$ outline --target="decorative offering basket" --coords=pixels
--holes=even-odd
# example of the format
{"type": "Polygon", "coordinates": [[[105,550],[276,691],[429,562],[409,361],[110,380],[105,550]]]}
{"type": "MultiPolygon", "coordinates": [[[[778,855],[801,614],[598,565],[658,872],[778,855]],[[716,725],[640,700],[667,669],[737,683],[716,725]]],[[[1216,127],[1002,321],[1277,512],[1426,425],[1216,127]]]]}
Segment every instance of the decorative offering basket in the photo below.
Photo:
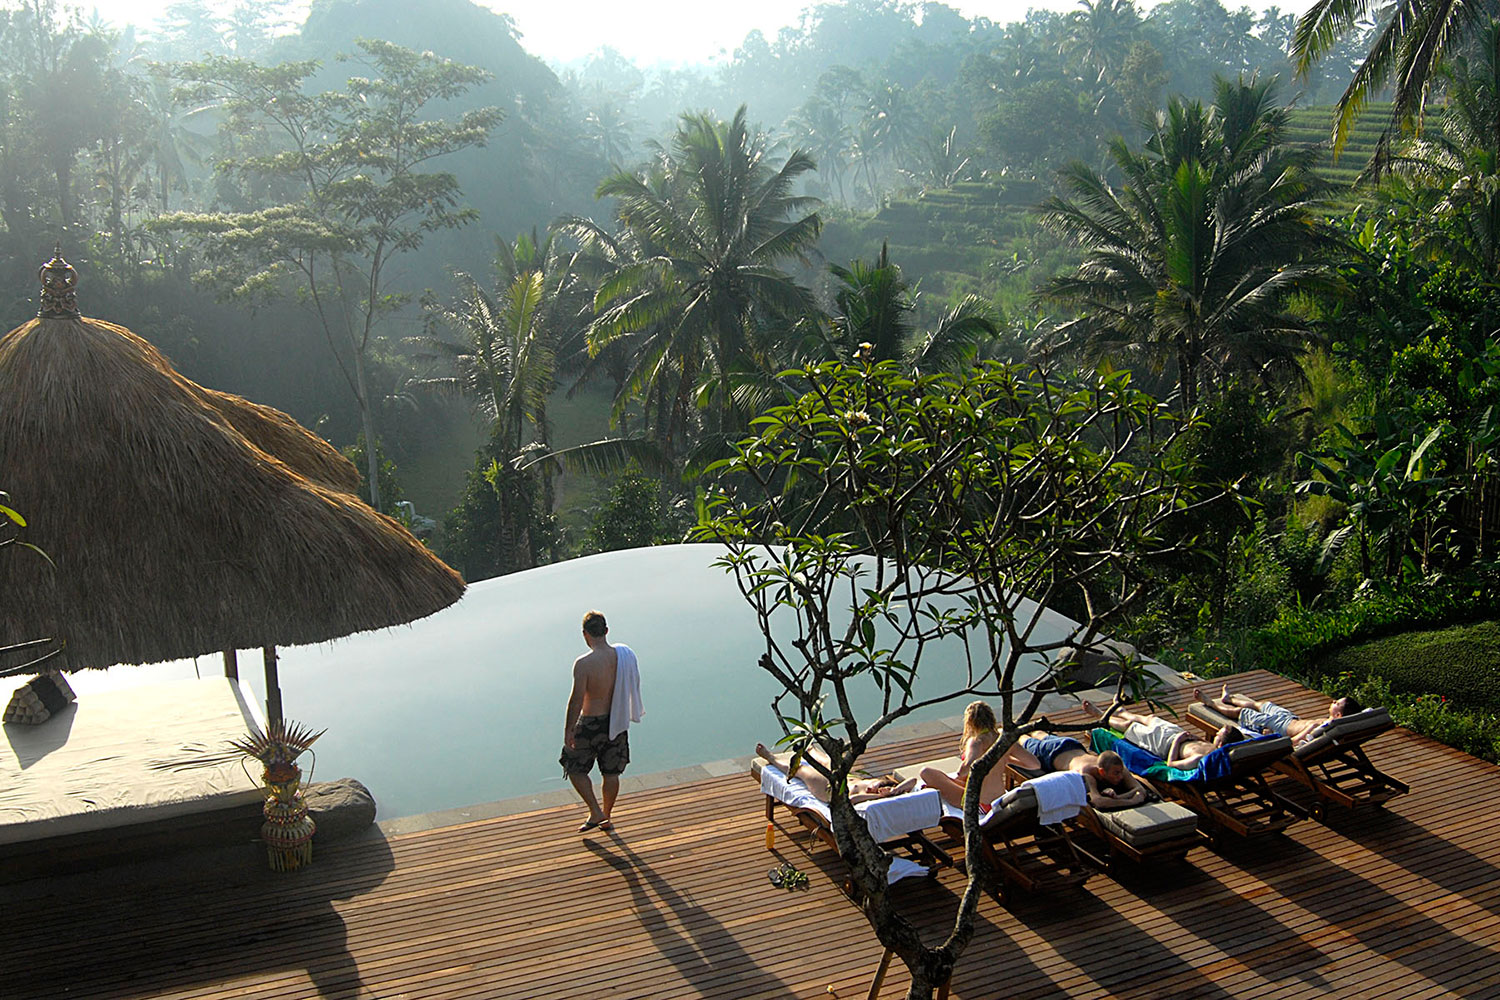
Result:
{"type": "Polygon", "coordinates": [[[310,817],[301,789],[302,771],[296,761],[324,731],[314,733],[297,723],[275,720],[264,733],[256,731],[244,739],[232,742],[230,746],[263,763],[262,782],[265,799],[261,836],[267,847],[270,867],[277,871],[291,871],[311,863],[313,837],[316,831],[315,821],[310,817]]]}

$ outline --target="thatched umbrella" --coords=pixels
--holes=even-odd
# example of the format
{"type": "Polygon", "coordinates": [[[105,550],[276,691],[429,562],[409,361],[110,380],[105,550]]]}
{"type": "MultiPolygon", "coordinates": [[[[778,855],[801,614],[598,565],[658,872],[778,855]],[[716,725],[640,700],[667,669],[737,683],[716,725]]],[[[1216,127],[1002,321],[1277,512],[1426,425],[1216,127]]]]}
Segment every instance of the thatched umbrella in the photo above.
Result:
{"type": "Polygon", "coordinates": [[[0,602],[0,637],[31,636],[44,629],[64,640],[64,670],[162,661],[239,648],[267,648],[268,688],[274,685],[274,646],[311,643],[412,621],[454,603],[463,592],[463,581],[393,519],[377,513],[346,490],[357,485],[350,463],[283,413],[199,386],[178,374],[155,348],[123,327],[78,315],[73,268],[57,257],[42,269],[43,301],[39,316],[0,339],[0,485],[28,519],[25,539],[45,551],[52,562],[8,551],[5,596],[0,602]]]}

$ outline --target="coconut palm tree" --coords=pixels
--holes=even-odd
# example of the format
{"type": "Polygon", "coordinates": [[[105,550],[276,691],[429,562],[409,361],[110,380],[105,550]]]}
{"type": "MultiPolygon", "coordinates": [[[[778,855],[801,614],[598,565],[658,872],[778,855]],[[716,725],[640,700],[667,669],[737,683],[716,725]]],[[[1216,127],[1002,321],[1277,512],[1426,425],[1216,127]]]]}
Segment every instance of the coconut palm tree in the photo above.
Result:
{"type": "Polygon", "coordinates": [[[1299,19],[1291,48],[1300,78],[1307,78],[1315,61],[1329,51],[1342,36],[1373,17],[1384,19],[1367,53],[1337,103],[1333,131],[1335,152],[1343,147],[1354,120],[1372,97],[1390,87],[1392,105],[1389,120],[1378,144],[1377,156],[1387,152],[1392,141],[1410,124],[1419,127],[1426,98],[1448,53],[1463,45],[1494,13],[1493,3],[1470,0],[1397,0],[1388,7],[1384,0],[1318,0],[1299,19]]]}
{"type": "Polygon", "coordinates": [[[848,203],[844,186],[844,164],[849,155],[852,143],[851,131],[836,106],[820,95],[813,95],[787,123],[796,141],[816,159],[821,171],[825,171],[831,176],[837,191],[840,205],[847,207],[848,203]]]}
{"type": "Polygon", "coordinates": [[[755,367],[771,343],[802,317],[817,310],[812,297],[779,265],[812,249],[821,227],[813,199],[791,194],[799,177],[815,168],[813,160],[799,149],[777,164],[765,134],[749,129],[743,105],[727,124],[704,114],[683,115],[671,149],[659,149],[656,161],[634,172],[618,172],[599,185],[599,197],[617,197],[617,217],[633,251],[599,287],[595,304],[599,313],[588,333],[591,353],[626,340],[633,345],[633,364],[624,395],[645,399],[656,420],[658,438],[669,452],[682,443],[695,397],[717,399],[713,414],[720,429],[729,430],[731,374],[738,369],[755,367]]]}
{"type": "Polygon", "coordinates": [[[1320,186],[1308,172],[1311,152],[1287,146],[1287,111],[1277,105],[1269,82],[1217,80],[1214,106],[1174,99],[1139,153],[1116,138],[1108,152],[1123,181],[1117,190],[1089,166],[1077,162],[1061,174],[1066,197],[1052,197],[1040,208],[1044,226],[1083,248],[1086,257],[1076,272],[1053,280],[1041,292],[1042,297],[1079,308],[1081,315],[1057,328],[1057,339],[1091,356],[1136,356],[1159,370],[1174,365],[1181,406],[1186,412],[1196,405],[1200,388],[1240,370],[1260,374],[1300,352],[1309,335],[1305,323],[1286,308],[1291,295],[1331,288],[1332,276],[1326,261],[1336,239],[1314,212],[1320,186]]]}
{"type": "Polygon", "coordinates": [[[819,335],[804,361],[849,360],[858,355],[876,361],[901,358],[914,368],[933,370],[955,367],[974,355],[981,344],[997,336],[997,326],[989,309],[972,294],[942,316],[933,330],[918,335],[911,321],[917,309],[916,299],[898,266],[890,261],[888,245],[884,245],[873,263],[855,259],[847,269],[833,264],[829,269],[841,286],[833,293],[837,309],[826,323],[818,325],[819,335]]]}
{"type": "Polygon", "coordinates": [[[1091,76],[1094,83],[1102,83],[1114,78],[1127,54],[1130,44],[1139,33],[1140,17],[1131,0],[1079,0],[1078,9],[1067,16],[1066,30],[1059,43],[1060,54],[1080,70],[1091,76]]]}
{"type": "Polygon", "coordinates": [[[1430,209],[1436,225],[1422,226],[1418,236],[1424,246],[1437,250],[1446,258],[1465,263],[1493,279],[1500,278],[1500,21],[1491,20],[1479,29],[1469,52],[1456,57],[1441,71],[1448,99],[1437,129],[1412,140],[1383,164],[1372,164],[1372,172],[1383,166],[1396,174],[1413,178],[1438,196],[1430,209]]]}

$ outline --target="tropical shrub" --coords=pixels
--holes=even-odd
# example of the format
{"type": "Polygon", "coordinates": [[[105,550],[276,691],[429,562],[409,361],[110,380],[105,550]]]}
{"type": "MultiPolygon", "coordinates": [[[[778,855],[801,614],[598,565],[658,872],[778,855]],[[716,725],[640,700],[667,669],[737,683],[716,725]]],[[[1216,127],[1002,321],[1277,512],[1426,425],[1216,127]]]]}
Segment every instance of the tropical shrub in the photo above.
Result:
{"type": "Polygon", "coordinates": [[[1404,633],[1345,648],[1318,663],[1318,669],[1358,677],[1381,676],[1399,693],[1414,695],[1430,693],[1469,708],[1500,711],[1500,622],[1490,621],[1441,629],[1404,633]]]}

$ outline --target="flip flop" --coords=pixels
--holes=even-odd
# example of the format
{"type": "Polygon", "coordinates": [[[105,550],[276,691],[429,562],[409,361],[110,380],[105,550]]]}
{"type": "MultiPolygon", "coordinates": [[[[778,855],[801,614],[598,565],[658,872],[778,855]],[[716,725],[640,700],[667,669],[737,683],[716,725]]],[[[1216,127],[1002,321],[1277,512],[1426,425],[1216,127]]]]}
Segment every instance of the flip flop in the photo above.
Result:
{"type": "Polygon", "coordinates": [[[769,880],[774,886],[779,888],[783,887],[783,866],[778,866],[770,869],[768,873],[769,880]]]}
{"type": "Polygon", "coordinates": [[[598,821],[588,820],[577,829],[580,834],[598,828],[606,830],[609,828],[607,820],[598,821]]]}
{"type": "Polygon", "coordinates": [[[597,824],[598,828],[599,829],[604,832],[609,832],[613,830],[612,820],[604,819],[597,824]]]}

